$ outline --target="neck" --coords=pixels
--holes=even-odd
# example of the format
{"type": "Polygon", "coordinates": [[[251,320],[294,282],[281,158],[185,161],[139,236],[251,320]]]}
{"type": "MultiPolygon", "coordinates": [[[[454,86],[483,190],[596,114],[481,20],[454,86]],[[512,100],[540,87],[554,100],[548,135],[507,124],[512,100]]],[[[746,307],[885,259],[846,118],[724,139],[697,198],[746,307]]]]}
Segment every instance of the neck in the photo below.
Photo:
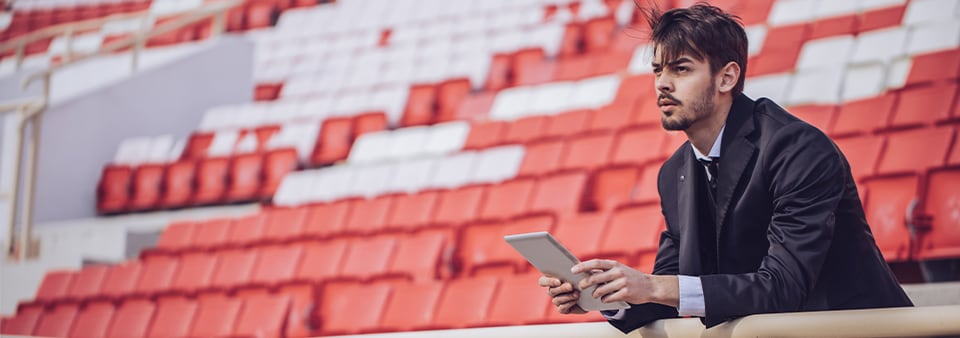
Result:
{"type": "Polygon", "coordinates": [[[709,116],[695,123],[684,131],[692,145],[702,154],[709,155],[711,149],[726,121],[733,103],[731,95],[722,95],[714,107],[714,111],[710,112],[709,116]]]}

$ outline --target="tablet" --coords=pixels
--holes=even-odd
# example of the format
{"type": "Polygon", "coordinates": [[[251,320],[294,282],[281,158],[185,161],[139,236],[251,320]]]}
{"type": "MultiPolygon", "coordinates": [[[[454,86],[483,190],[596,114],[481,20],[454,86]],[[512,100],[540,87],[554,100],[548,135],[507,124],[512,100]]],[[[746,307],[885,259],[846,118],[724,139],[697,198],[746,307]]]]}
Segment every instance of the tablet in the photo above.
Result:
{"type": "MultiPolygon", "coordinates": [[[[586,275],[582,273],[574,275],[569,270],[580,261],[563,246],[548,232],[534,232],[529,233],[510,235],[503,237],[507,242],[543,274],[556,277],[564,281],[570,282],[579,290],[578,284],[586,275]]],[[[578,305],[583,309],[588,311],[601,310],[613,310],[629,308],[629,304],[622,302],[604,303],[600,300],[591,296],[596,286],[592,287],[581,291],[578,305]]]]}

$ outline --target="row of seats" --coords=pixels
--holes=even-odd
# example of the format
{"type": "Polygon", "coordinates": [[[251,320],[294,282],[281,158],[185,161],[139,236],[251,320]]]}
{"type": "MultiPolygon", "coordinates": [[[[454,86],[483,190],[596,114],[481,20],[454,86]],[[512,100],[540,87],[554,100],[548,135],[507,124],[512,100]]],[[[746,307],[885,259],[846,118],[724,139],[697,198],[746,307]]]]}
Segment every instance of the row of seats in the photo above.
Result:
{"type": "Polygon", "coordinates": [[[60,337],[226,337],[284,337],[284,325],[288,317],[296,317],[291,312],[292,298],[288,295],[275,295],[262,292],[242,296],[210,295],[197,299],[173,297],[156,300],[131,299],[116,305],[106,302],[96,302],[79,306],[75,304],[62,304],[50,309],[39,307],[24,307],[15,317],[3,319],[2,334],[60,337]]]}
{"type": "Polygon", "coordinates": [[[464,152],[452,156],[416,158],[397,162],[361,165],[349,164],[292,173],[284,178],[273,200],[274,204],[283,206],[300,205],[315,202],[324,202],[353,197],[373,197],[385,194],[404,192],[414,192],[429,189],[455,188],[470,184],[483,184],[496,183],[516,177],[520,165],[525,155],[523,147],[517,146],[491,148],[477,152],[464,152]]]}

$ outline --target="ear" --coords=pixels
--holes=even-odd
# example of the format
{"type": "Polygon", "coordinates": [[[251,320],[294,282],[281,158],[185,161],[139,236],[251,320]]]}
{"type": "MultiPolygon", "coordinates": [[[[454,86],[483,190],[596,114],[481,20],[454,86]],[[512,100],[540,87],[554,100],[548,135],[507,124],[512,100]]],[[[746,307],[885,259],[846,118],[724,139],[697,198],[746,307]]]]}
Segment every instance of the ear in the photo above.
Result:
{"type": "Polygon", "coordinates": [[[726,94],[731,92],[738,82],[740,77],[741,68],[736,62],[730,61],[719,72],[717,87],[719,92],[726,94]]]}

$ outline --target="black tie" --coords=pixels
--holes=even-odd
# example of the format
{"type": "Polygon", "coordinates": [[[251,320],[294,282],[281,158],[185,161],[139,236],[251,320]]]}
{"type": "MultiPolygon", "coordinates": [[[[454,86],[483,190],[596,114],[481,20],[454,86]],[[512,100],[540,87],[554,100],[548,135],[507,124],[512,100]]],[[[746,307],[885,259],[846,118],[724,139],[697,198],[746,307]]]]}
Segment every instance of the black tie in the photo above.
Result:
{"type": "Polygon", "coordinates": [[[711,160],[697,159],[705,166],[709,173],[709,178],[708,182],[711,190],[715,195],[717,187],[719,157],[710,157],[711,160]]]}

